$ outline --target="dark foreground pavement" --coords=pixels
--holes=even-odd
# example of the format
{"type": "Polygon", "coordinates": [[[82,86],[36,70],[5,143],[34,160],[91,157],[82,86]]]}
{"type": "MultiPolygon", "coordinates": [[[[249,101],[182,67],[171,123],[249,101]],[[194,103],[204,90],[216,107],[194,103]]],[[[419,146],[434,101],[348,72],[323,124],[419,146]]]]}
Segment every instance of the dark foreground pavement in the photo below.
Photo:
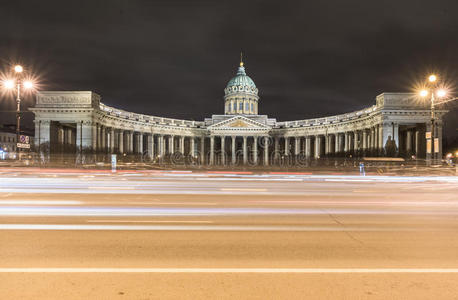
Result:
{"type": "Polygon", "coordinates": [[[14,171],[0,173],[0,288],[3,299],[458,299],[458,177],[419,177],[276,174],[262,175],[177,172],[129,172],[120,174],[68,172],[25,173],[14,171]]]}

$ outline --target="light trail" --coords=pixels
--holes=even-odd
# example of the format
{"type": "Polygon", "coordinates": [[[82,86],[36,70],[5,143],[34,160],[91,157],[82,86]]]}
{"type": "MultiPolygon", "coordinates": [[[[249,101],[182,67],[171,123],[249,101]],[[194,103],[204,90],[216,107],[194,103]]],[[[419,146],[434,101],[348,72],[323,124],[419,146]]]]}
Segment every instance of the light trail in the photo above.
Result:
{"type": "Polygon", "coordinates": [[[434,228],[382,228],[347,227],[337,226],[339,227],[297,226],[285,226],[281,225],[275,226],[249,225],[164,225],[115,225],[61,224],[0,224],[0,230],[28,230],[51,231],[249,231],[292,232],[404,232],[427,231],[434,231],[434,228]]]}
{"type": "Polygon", "coordinates": [[[80,201],[66,200],[0,200],[0,205],[79,205],[84,203],[80,201]]]}
{"type": "Polygon", "coordinates": [[[209,221],[189,220],[88,220],[85,222],[92,223],[198,223],[209,224],[214,223],[213,221],[209,221]]]}
{"type": "Polygon", "coordinates": [[[453,274],[458,273],[458,268],[0,268],[0,273],[291,273],[314,274],[339,273],[347,274],[348,273],[375,273],[379,274],[388,273],[438,273],[453,274]]]}
{"type": "Polygon", "coordinates": [[[226,216],[277,215],[327,215],[331,214],[336,215],[430,215],[453,216],[458,215],[458,210],[443,210],[439,211],[425,210],[399,210],[391,208],[389,209],[374,209],[366,208],[362,209],[354,208],[277,208],[260,208],[220,207],[191,207],[187,208],[177,207],[94,207],[90,206],[84,207],[80,206],[70,207],[66,207],[14,206],[0,206],[0,216],[127,216],[226,216]]]}

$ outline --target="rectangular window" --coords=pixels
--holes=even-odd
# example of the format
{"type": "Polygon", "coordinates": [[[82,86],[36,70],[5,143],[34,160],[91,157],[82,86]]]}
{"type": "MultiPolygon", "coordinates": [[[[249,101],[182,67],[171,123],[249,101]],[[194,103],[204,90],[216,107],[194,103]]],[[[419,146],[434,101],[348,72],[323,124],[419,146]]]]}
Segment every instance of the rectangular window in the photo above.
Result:
{"type": "Polygon", "coordinates": [[[243,102],[240,102],[239,105],[239,110],[242,111],[243,109],[243,102]]]}
{"type": "Polygon", "coordinates": [[[246,103],[245,108],[246,111],[249,111],[249,103],[246,103]]]}
{"type": "Polygon", "coordinates": [[[252,102],[251,105],[251,111],[254,112],[254,106],[252,102]]]}

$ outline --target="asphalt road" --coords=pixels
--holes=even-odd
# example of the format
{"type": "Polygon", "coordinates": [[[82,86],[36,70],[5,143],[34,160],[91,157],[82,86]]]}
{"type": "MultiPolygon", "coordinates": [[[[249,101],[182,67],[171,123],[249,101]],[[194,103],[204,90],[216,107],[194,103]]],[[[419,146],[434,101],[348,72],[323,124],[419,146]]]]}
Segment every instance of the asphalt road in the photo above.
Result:
{"type": "Polygon", "coordinates": [[[49,170],[22,171],[6,169],[0,171],[0,299],[458,299],[458,177],[399,177],[289,174],[285,173],[258,174],[169,172],[124,172],[120,173],[49,170]]]}

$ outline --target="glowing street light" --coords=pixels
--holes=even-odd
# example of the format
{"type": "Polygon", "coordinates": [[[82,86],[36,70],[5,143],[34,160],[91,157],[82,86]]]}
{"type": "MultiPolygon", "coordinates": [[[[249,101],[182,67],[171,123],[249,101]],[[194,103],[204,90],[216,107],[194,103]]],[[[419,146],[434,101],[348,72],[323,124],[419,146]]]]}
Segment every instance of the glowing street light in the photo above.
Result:
{"type": "Polygon", "coordinates": [[[443,89],[441,89],[437,91],[437,96],[441,98],[445,97],[447,95],[447,91],[443,89]]]}
{"type": "Polygon", "coordinates": [[[428,146],[428,153],[430,150],[431,157],[427,159],[435,160],[436,153],[439,153],[439,149],[435,149],[435,146],[440,147],[439,143],[435,143],[435,105],[445,103],[450,101],[457,100],[458,98],[454,98],[444,99],[448,93],[447,89],[442,86],[438,86],[438,77],[434,74],[430,74],[427,78],[429,82],[424,86],[427,86],[418,93],[423,98],[427,98],[430,94],[431,110],[431,123],[430,146],[428,146]],[[436,97],[441,99],[437,101],[436,97]]]}
{"type": "Polygon", "coordinates": [[[25,81],[23,85],[24,85],[24,88],[28,89],[32,89],[34,86],[33,82],[31,81],[25,81]]]}
{"type": "Polygon", "coordinates": [[[22,73],[23,71],[23,67],[21,65],[17,65],[14,67],[14,71],[17,73],[22,73]]]}
{"type": "Polygon", "coordinates": [[[20,109],[21,97],[20,99],[21,93],[21,85],[24,89],[29,90],[33,89],[34,85],[33,81],[28,80],[24,80],[23,74],[24,68],[20,65],[16,65],[13,68],[16,76],[15,80],[10,79],[3,81],[4,88],[11,90],[15,89],[17,94],[16,101],[17,105],[16,114],[16,122],[17,120],[16,129],[16,143],[17,141],[16,150],[16,156],[19,160],[19,153],[20,133],[20,129],[21,113],[20,109]]]}
{"type": "Polygon", "coordinates": [[[3,83],[3,84],[6,89],[10,89],[14,88],[15,84],[13,80],[5,80],[3,83]]]}

